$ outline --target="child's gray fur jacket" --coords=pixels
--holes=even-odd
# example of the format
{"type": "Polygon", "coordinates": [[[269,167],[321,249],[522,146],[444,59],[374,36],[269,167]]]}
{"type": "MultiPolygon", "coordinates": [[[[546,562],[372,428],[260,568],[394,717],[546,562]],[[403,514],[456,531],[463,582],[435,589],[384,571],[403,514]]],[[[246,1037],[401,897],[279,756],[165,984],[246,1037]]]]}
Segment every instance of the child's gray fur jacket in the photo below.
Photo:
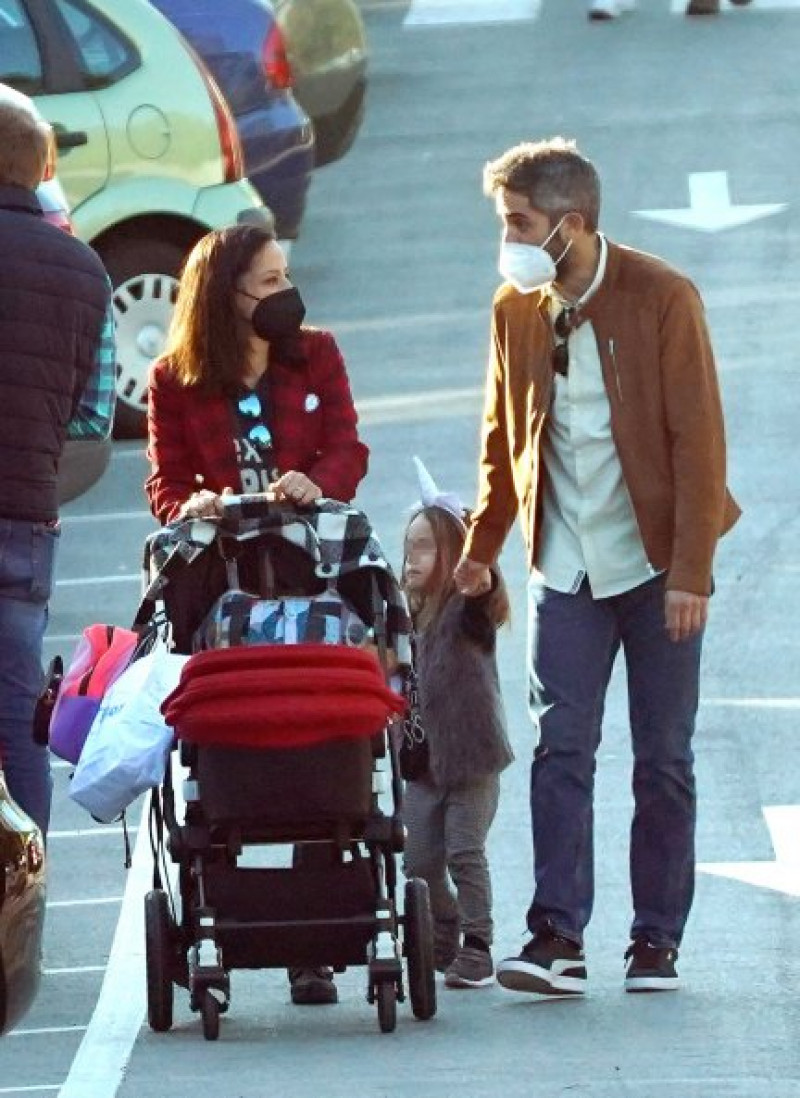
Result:
{"type": "Polygon", "coordinates": [[[435,621],[416,635],[416,666],[422,723],[428,737],[430,756],[430,777],[436,785],[444,787],[459,786],[504,769],[515,758],[507,736],[505,715],[496,666],[496,628],[486,611],[487,596],[469,599],[455,594],[446,603],[435,621]]]}

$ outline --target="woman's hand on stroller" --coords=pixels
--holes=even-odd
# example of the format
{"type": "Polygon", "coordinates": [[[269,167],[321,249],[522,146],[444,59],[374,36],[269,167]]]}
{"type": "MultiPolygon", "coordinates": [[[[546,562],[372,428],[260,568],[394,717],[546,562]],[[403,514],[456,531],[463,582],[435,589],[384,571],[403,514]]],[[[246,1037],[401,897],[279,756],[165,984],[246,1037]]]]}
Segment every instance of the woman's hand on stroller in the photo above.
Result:
{"type": "Polygon", "coordinates": [[[179,519],[197,519],[218,518],[223,515],[223,497],[233,495],[233,489],[226,487],[220,494],[204,489],[194,493],[182,504],[179,519]]]}
{"type": "Polygon", "coordinates": [[[299,506],[307,506],[319,499],[323,494],[321,488],[301,472],[292,470],[284,474],[277,480],[270,485],[270,490],[274,492],[278,501],[284,500],[299,506]]]}

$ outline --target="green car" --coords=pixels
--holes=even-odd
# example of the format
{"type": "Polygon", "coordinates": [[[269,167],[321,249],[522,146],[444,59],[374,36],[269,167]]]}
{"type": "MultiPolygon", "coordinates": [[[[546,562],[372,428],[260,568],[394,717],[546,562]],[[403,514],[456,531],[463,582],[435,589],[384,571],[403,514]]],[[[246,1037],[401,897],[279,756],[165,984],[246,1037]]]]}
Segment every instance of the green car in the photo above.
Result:
{"type": "Polygon", "coordinates": [[[204,232],[249,219],[272,225],[272,215],[243,174],[242,155],[235,123],[215,82],[170,23],[145,0],[0,0],[0,79],[30,96],[55,129],[59,151],[59,176],[69,199],[76,234],[93,245],[108,269],[115,291],[118,349],[117,434],[143,434],[147,373],[150,362],[162,347],[174,301],[177,275],[187,251],[204,232]]]}

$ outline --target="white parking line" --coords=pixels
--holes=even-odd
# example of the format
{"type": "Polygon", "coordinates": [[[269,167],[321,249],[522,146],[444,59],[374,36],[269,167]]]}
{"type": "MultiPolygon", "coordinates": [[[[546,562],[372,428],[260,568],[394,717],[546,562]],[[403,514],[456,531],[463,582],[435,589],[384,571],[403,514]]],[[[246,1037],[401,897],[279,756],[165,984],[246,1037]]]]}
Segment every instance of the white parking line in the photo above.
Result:
{"type": "Polygon", "coordinates": [[[701,705],[707,707],[727,707],[795,711],[800,709],[800,698],[796,697],[782,698],[771,698],[757,697],[735,698],[716,697],[712,698],[701,699],[701,705]]]}
{"type": "Polygon", "coordinates": [[[82,975],[83,974],[105,972],[106,965],[89,965],[87,966],[66,967],[58,968],[42,968],[42,976],[82,975]]]}
{"type": "MultiPolygon", "coordinates": [[[[65,1081],[59,1092],[59,1098],[115,1098],[146,1013],[144,920],[143,897],[151,886],[152,872],[152,854],[147,832],[147,822],[150,805],[146,797],[140,824],[140,832],[127,878],[126,889],[103,983],[93,1015],[65,1081]]],[[[176,781],[179,819],[182,815],[181,783],[176,781]]]]}
{"type": "Polygon", "coordinates": [[[7,1088],[0,1087],[0,1095],[5,1094],[13,1095],[20,1094],[53,1092],[58,1091],[59,1085],[51,1085],[43,1084],[41,1085],[31,1085],[7,1088]]]}
{"type": "MultiPolygon", "coordinates": [[[[122,827],[115,827],[109,826],[105,828],[93,828],[66,830],[48,831],[48,841],[55,839],[94,838],[109,836],[116,836],[123,835],[124,831],[122,827]]],[[[129,835],[133,834],[138,831],[138,826],[134,826],[127,829],[129,835]]],[[[68,763],[63,763],[64,766],[70,767],[74,764],[68,763]]]]}
{"type": "Polygon", "coordinates": [[[46,905],[47,909],[61,908],[80,907],[99,905],[119,904],[123,901],[123,896],[115,896],[111,897],[103,897],[55,901],[48,901],[46,905]]]}
{"type": "Polygon", "coordinates": [[[126,574],[120,574],[96,577],[84,577],[56,580],[56,587],[77,587],[100,584],[107,585],[122,583],[136,583],[141,584],[141,572],[126,574]]]}
{"type": "Polygon", "coordinates": [[[441,25],[502,23],[529,20],[537,17],[542,0],[414,0],[404,20],[404,26],[411,27],[441,25]]]}
{"type": "MultiPolygon", "coordinates": [[[[71,1026],[49,1027],[40,1027],[25,1029],[16,1029],[9,1032],[6,1037],[20,1037],[46,1035],[80,1032],[86,1031],[87,1026],[83,1025],[75,1025],[71,1026]]],[[[90,1092],[86,1092],[83,1098],[86,1098],[90,1092]]]]}
{"type": "Polygon", "coordinates": [[[64,515],[61,519],[62,523],[67,526],[79,523],[97,523],[109,521],[113,522],[129,520],[143,520],[147,519],[155,523],[155,520],[149,511],[145,510],[135,511],[105,512],[96,514],[64,515]]]}

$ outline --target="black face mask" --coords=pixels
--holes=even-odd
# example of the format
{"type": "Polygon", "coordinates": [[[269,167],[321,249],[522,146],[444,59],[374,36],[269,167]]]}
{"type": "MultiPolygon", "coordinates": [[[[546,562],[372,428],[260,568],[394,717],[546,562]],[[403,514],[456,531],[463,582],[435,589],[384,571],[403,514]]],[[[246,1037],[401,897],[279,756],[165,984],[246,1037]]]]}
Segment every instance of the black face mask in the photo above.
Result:
{"type": "Polygon", "coordinates": [[[305,316],[305,306],[299,292],[294,286],[258,300],[251,317],[251,324],[257,336],[268,342],[278,341],[296,335],[305,316]]]}

